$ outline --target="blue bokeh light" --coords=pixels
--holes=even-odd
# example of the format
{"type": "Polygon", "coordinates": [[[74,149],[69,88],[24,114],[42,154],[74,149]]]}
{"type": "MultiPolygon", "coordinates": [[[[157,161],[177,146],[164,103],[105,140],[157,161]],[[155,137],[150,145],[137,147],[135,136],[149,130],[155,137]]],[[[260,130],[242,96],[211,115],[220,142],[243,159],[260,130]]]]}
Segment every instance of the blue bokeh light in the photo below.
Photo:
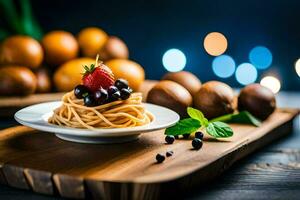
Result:
{"type": "Polygon", "coordinates": [[[235,62],[232,57],[231,57],[227,55],[222,55],[215,58],[212,63],[213,72],[219,77],[223,78],[227,78],[233,75],[235,71],[235,62]]]}
{"type": "Polygon", "coordinates": [[[183,52],[178,49],[170,49],[164,53],[162,60],[163,65],[167,71],[171,72],[175,72],[183,70],[186,64],[186,57],[183,52]]]}
{"type": "Polygon", "coordinates": [[[258,69],[265,69],[269,67],[272,63],[273,56],[272,55],[271,51],[267,48],[263,46],[256,46],[250,51],[249,55],[249,59],[252,64],[258,69]]]}
{"type": "Polygon", "coordinates": [[[255,82],[257,78],[257,70],[252,64],[248,63],[242,63],[237,67],[235,75],[236,79],[240,84],[245,85],[250,84],[255,82]]]}

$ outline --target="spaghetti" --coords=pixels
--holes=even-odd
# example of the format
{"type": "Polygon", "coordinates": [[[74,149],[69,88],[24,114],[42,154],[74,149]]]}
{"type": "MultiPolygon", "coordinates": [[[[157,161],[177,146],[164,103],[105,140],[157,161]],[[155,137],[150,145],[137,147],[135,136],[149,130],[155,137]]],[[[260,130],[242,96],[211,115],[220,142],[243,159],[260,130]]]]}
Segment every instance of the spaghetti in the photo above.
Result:
{"type": "Polygon", "coordinates": [[[152,114],[146,110],[142,104],[142,97],[141,93],[132,93],[127,100],[120,100],[116,101],[93,107],[89,107],[85,106],[82,99],[77,99],[74,95],[74,91],[64,94],[62,100],[62,104],[59,108],[55,109],[53,115],[48,119],[49,123],[56,124],[60,126],[64,126],[76,128],[85,128],[89,129],[102,128],[119,128],[132,127],[144,125],[149,123],[155,118],[152,114]]]}

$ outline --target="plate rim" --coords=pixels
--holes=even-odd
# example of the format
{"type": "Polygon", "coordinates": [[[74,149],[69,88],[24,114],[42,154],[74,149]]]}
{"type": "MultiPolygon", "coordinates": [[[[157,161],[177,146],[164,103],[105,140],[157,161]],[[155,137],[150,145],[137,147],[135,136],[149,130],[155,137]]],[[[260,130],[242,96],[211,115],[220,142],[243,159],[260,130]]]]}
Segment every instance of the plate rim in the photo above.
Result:
{"type": "Polygon", "coordinates": [[[141,126],[135,127],[119,128],[101,129],[101,128],[94,130],[63,127],[57,125],[47,124],[42,117],[50,112],[45,112],[42,114],[40,114],[40,118],[34,122],[28,122],[24,120],[18,116],[32,107],[41,106],[49,104],[61,104],[61,101],[51,101],[49,102],[40,103],[28,106],[17,111],[14,115],[15,120],[19,123],[37,130],[43,131],[48,133],[57,134],[67,135],[71,136],[94,137],[118,137],[131,135],[149,132],[166,128],[172,126],[180,120],[180,116],[174,111],[168,108],[162,106],[149,103],[142,103],[147,107],[152,107],[165,110],[172,114],[176,119],[168,123],[159,125],[160,126],[155,126],[155,121],[156,123],[158,117],[154,114],[155,120],[149,124],[141,126]],[[42,120],[40,125],[38,120],[42,120]],[[109,133],[103,133],[104,130],[109,133]],[[120,135],[114,135],[118,133],[120,135]]]}

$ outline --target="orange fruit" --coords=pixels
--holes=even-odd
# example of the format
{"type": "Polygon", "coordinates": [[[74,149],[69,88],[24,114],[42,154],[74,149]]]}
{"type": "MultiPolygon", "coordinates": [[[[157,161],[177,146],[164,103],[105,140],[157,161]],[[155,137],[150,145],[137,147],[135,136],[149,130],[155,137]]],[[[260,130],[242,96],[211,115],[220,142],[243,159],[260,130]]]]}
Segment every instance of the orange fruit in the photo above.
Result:
{"type": "Polygon", "coordinates": [[[100,50],[105,44],[107,42],[108,36],[102,29],[94,27],[90,27],[88,28],[82,29],[79,33],[77,38],[78,40],[79,46],[83,55],[83,56],[92,57],[96,57],[96,56],[100,50]]]}
{"type": "Polygon", "coordinates": [[[45,52],[45,58],[47,63],[53,66],[58,66],[69,60],[76,58],[79,50],[79,47],[76,39],[71,33],[64,31],[53,31],[48,33],[43,37],[42,42],[43,47],[45,52]]]}
{"type": "Polygon", "coordinates": [[[70,91],[74,89],[77,85],[82,83],[82,73],[84,73],[84,69],[83,66],[86,65],[90,66],[88,65],[95,63],[95,59],[89,58],[84,57],[82,58],[78,58],[67,62],[60,66],[54,74],[54,83],[58,91],[70,91]]]}
{"type": "Polygon", "coordinates": [[[106,62],[104,63],[113,71],[115,78],[115,79],[122,78],[127,80],[129,84],[129,85],[133,90],[137,91],[145,79],[145,74],[144,70],[141,65],[133,61],[125,59],[113,59],[106,62]]]}
{"type": "Polygon", "coordinates": [[[43,50],[39,42],[32,38],[28,36],[24,36],[18,35],[17,36],[13,36],[9,37],[3,41],[0,52],[0,62],[3,64],[20,65],[29,67],[33,69],[39,67],[43,60],[44,55],[43,50]]]}

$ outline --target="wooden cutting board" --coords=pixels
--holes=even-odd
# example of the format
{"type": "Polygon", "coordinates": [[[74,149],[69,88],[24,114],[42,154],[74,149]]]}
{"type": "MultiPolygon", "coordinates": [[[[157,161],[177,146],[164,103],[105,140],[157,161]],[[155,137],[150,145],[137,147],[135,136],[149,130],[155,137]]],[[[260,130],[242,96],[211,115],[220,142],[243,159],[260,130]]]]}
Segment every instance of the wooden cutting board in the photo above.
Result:
{"type": "Polygon", "coordinates": [[[298,110],[282,109],[277,111],[259,127],[249,125],[231,124],[235,134],[232,138],[221,141],[210,139],[205,140],[201,150],[192,150],[191,139],[177,139],[173,145],[164,144],[164,130],[142,134],[137,141],[122,144],[104,145],[96,145],[73,143],[60,140],[52,134],[41,132],[22,126],[18,126],[0,131],[0,182],[16,188],[29,189],[39,193],[72,198],[117,199],[155,199],[169,194],[178,195],[194,186],[208,181],[214,178],[230,167],[235,162],[257,149],[291,132],[293,125],[293,119],[298,114],[298,110]],[[165,154],[168,149],[174,151],[174,155],[167,158],[162,164],[157,164],[155,158],[157,153],[165,154]]]}

